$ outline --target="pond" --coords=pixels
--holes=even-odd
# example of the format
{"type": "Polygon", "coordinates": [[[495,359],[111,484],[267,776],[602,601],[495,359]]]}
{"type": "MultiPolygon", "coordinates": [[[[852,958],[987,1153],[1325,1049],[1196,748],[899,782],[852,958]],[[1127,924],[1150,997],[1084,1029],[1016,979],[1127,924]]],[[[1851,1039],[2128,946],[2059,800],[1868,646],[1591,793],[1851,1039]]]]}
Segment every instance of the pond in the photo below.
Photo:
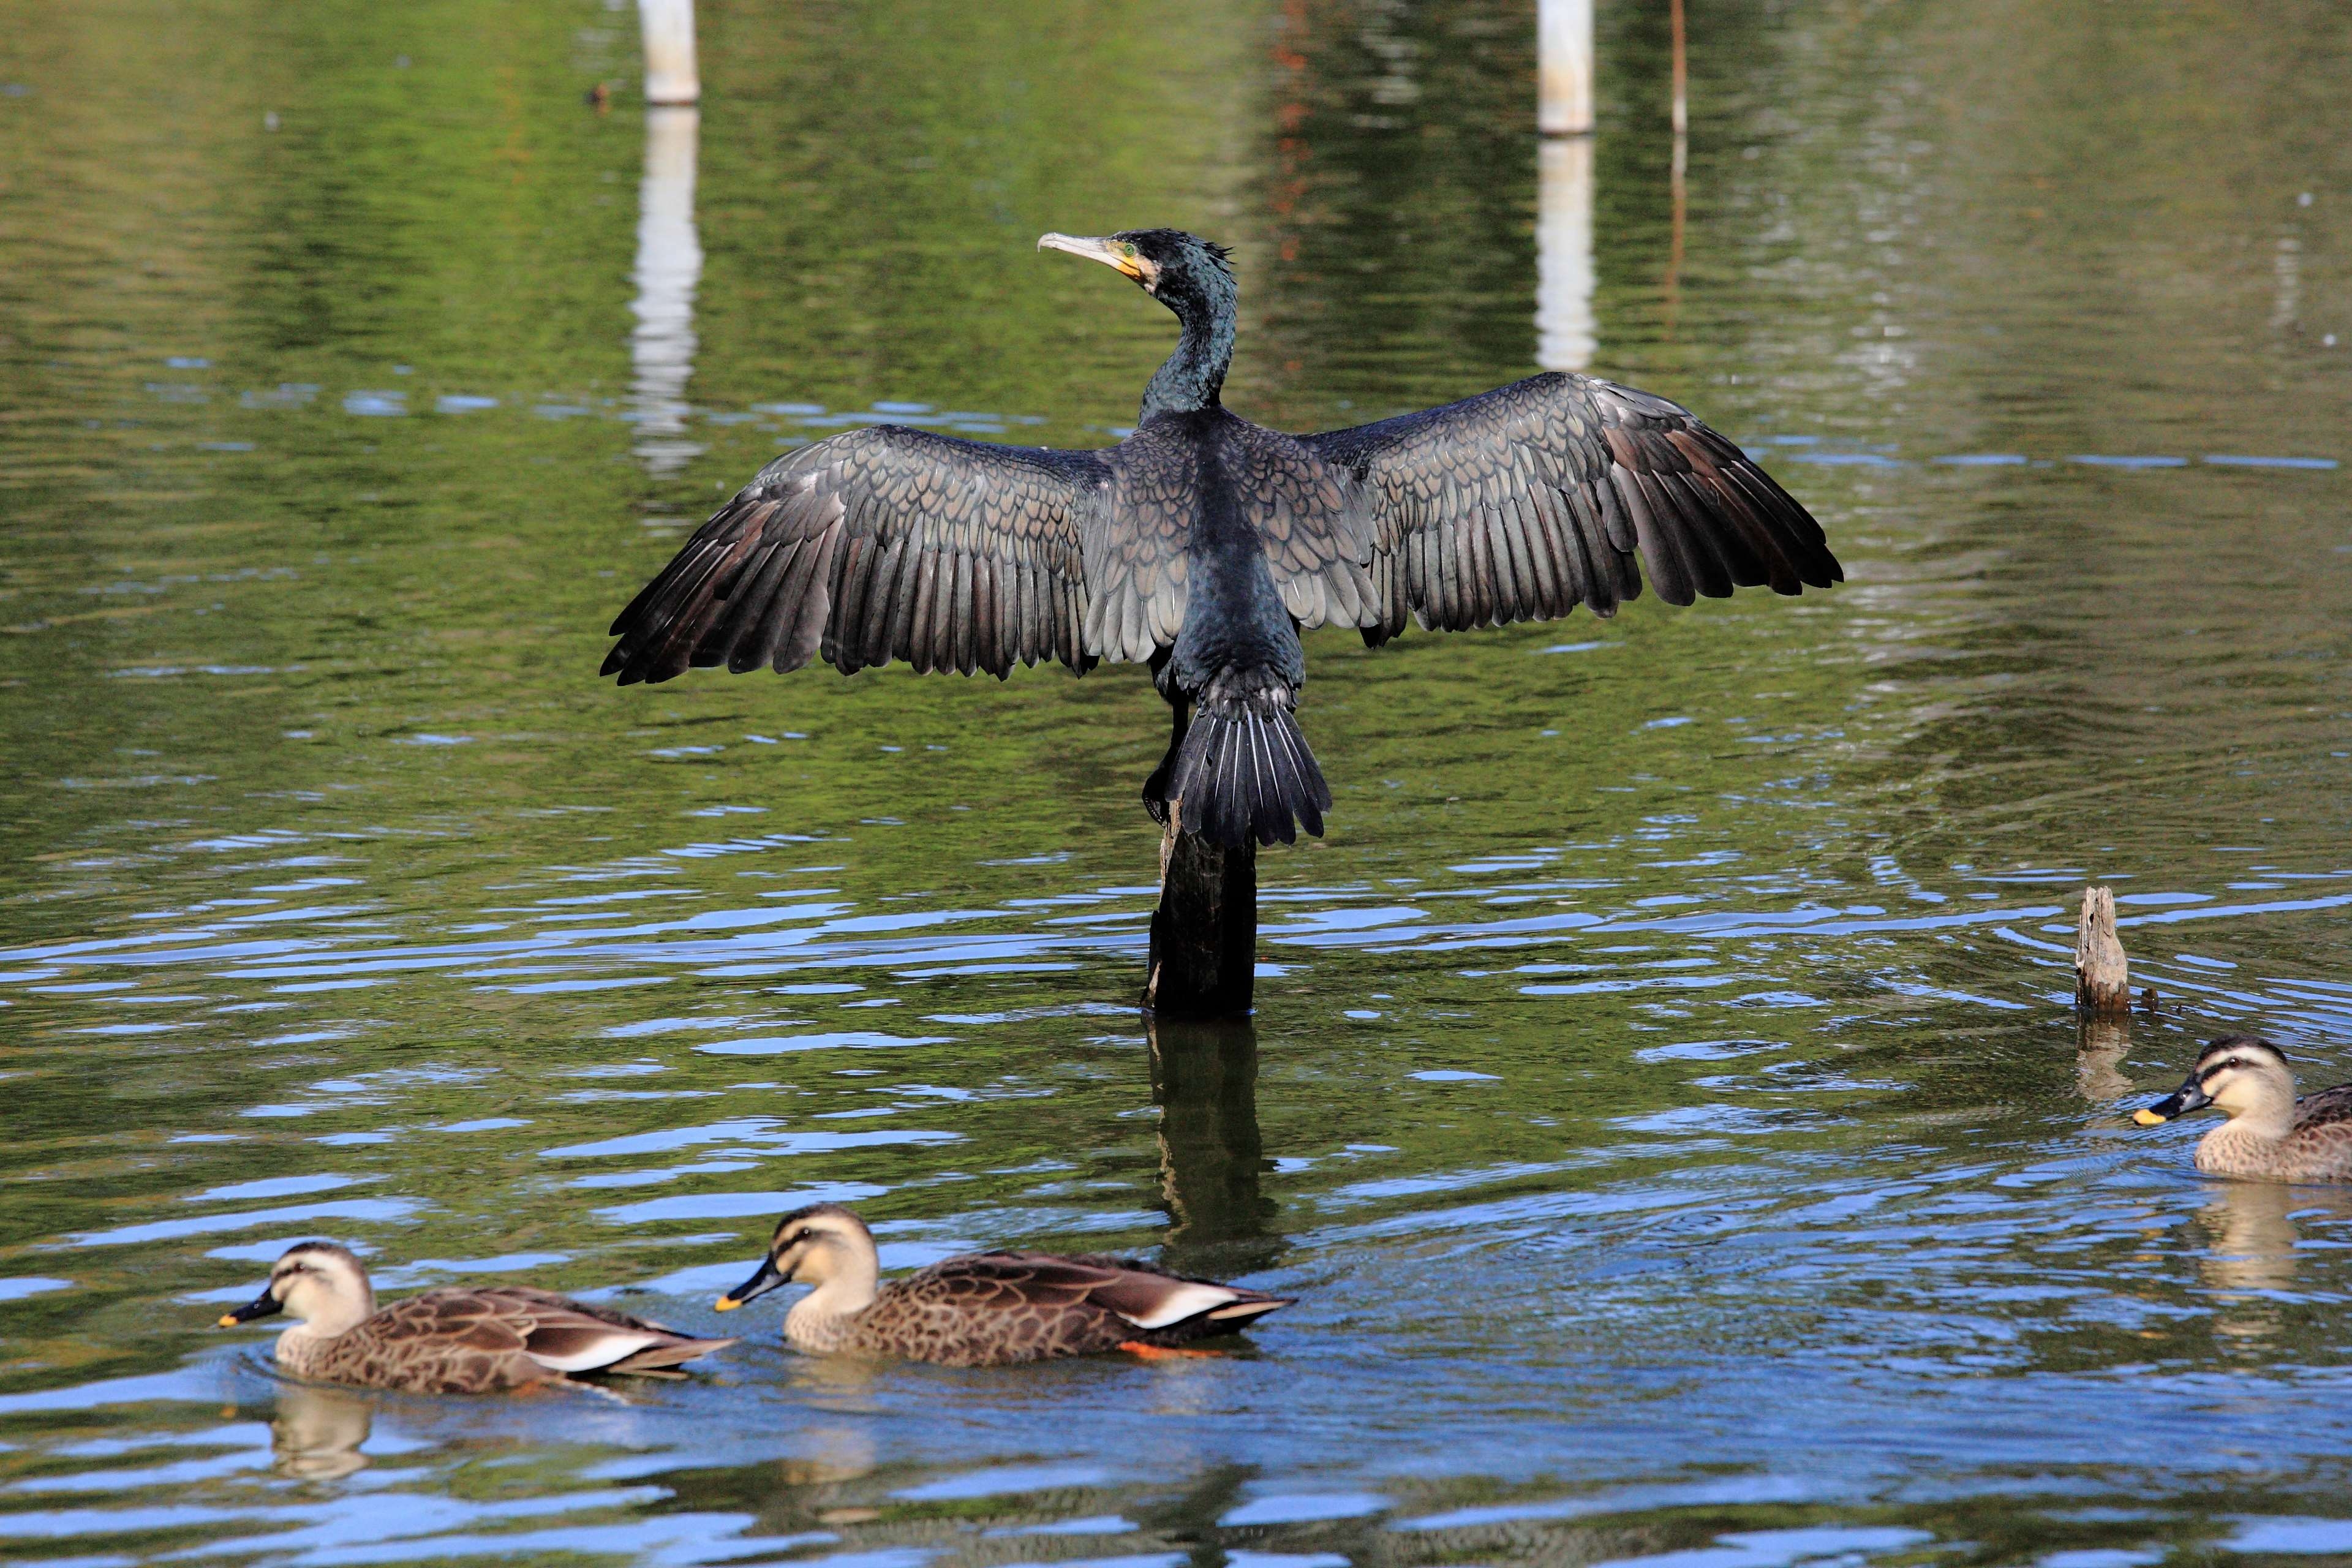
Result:
{"type": "Polygon", "coordinates": [[[461,1560],[1313,1568],[1449,1562],[2126,1563],[2352,1552],[2352,1194],[2200,1178],[2188,1126],[2129,1126],[2210,1036],[2261,1031],[2316,1086],[2352,1075],[2352,142],[2342,133],[2352,22],[2318,0],[2223,7],[1694,1],[1687,158],[1667,133],[1665,7],[1602,5],[1589,316],[1560,318],[1557,165],[1534,133],[1532,8],[1517,0],[1204,0],[1193,5],[704,0],[699,121],[646,119],[633,7],[604,0],[5,3],[0,5],[0,1538],[16,1562],[461,1560]],[[1173,334],[1158,306],[1034,237],[1171,223],[1234,244],[1245,315],[1228,404],[1270,425],[1319,430],[1470,395],[1589,346],[1591,370],[1683,401],[1759,455],[1826,525],[1845,584],[1392,644],[1314,633],[1302,718],[1335,790],[1328,838],[1264,854],[1258,1006],[1248,1028],[1149,1028],[1136,1006],[1159,840],[1135,798],[1166,721],[1140,671],[693,677],[625,690],[594,679],[610,617],[721,497],[785,447],[877,419],[1064,447],[1112,441],[1173,334]],[[898,1268],[982,1246],[1133,1251],[1299,1298],[1230,1356],[986,1372],[824,1363],[783,1350],[774,1300],[715,1317],[782,1210],[821,1196],[856,1203],[898,1268]],[[524,1279],[743,1341],[686,1382],[510,1402],[341,1394],[274,1378],[260,1332],[211,1329],[289,1243],[319,1235],[363,1249],[386,1290],[524,1279]],[[2074,900],[2110,884],[2151,1014],[2084,1036],[2068,1006],[2074,900]]]}

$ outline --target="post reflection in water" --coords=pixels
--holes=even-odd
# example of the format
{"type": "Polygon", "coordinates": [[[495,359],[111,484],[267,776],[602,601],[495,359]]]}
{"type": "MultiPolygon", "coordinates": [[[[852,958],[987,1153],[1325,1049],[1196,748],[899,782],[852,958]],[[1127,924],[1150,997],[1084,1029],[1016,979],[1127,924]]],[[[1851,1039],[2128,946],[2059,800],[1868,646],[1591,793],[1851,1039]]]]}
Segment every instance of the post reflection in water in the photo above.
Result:
{"type": "Polygon", "coordinates": [[[1267,1228],[1276,1205],[1261,1193],[1265,1159],[1255,1105],[1256,1047],[1255,1028],[1249,1022],[1180,1022],[1153,1019],[1148,1022],[1153,1099],[1160,1110],[1161,1193],[1171,1223],[1167,1243],[1168,1263],[1182,1272],[1247,1272],[1269,1266],[1284,1249],[1286,1239],[1267,1228]]]}
{"type": "Polygon", "coordinates": [[[1688,143],[1686,135],[1677,130],[1673,142],[1670,177],[1670,233],[1668,257],[1662,281],[1662,327],[1671,338],[1678,323],[1680,276],[1685,257],[1687,208],[1687,176],[1688,143]]]}
{"type": "Polygon", "coordinates": [[[1591,363],[1598,343],[1593,310],[1596,275],[1594,259],[1595,141],[1590,135],[1544,138],[1538,148],[1537,363],[1547,371],[1582,371],[1591,363]]]}
{"type": "Polygon", "coordinates": [[[2094,1103],[2105,1103],[2132,1094],[2135,1085],[2120,1069],[2130,1045],[2129,1019],[2083,1016],[2078,1023],[2077,1088],[2084,1099],[2094,1103]]]}
{"type": "Polygon", "coordinates": [[[359,1450],[371,1435],[373,1406],[365,1397],[344,1390],[292,1383],[279,1384],[276,1409],[271,1419],[273,1466],[278,1474],[303,1480],[340,1479],[367,1467],[372,1460],[359,1450]]]}
{"type": "Polygon", "coordinates": [[[702,449],[684,437],[689,406],[684,395],[698,344],[693,326],[693,307],[703,262],[695,220],[695,194],[698,149],[698,110],[690,105],[648,107],[633,309],[638,321],[632,336],[632,405],[636,431],[634,449],[653,476],[672,474],[702,449]]]}

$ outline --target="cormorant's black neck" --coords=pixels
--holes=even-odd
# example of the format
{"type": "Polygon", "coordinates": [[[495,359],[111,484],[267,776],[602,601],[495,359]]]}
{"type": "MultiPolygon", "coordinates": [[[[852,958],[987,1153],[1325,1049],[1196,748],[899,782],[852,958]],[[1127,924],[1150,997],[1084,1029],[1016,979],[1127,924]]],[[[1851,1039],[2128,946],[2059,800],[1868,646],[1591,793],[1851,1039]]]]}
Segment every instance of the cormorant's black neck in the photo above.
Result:
{"type": "Polygon", "coordinates": [[[1180,320],[1183,331],[1176,350],[1152,376],[1145,391],[1138,421],[1147,421],[1160,414],[1191,412],[1217,406],[1235,341],[1237,294],[1232,277],[1217,267],[1165,275],[1155,294],[1180,320]]]}

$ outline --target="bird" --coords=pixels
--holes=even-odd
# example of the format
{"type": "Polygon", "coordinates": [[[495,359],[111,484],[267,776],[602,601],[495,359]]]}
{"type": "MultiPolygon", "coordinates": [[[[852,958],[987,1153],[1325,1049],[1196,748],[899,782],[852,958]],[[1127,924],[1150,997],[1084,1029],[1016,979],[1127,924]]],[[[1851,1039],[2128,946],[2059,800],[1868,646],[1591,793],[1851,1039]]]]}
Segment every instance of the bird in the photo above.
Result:
{"type": "Polygon", "coordinates": [[[1296,1300],[1172,1273],[1129,1258],[999,1251],[953,1257],[878,1288],[879,1258],[870,1230],[855,1212],[837,1204],[818,1204],[788,1213],[776,1224],[767,1253],[751,1277],[715,1303],[718,1310],[731,1310],[790,1282],[816,1286],[786,1313],[784,1337],[809,1353],[893,1357],[953,1366],[996,1366],[1115,1351],[1150,1357],[1181,1353],[1190,1342],[1230,1332],[1296,1300]]]}
{"type": "Polygon", "coordinates": [[[663,1376],[664,1370],[736,1342],[731,1339],[694,1338],[627,1315],[527,1287],[444,1288],[429,1290],[378,1310],[365,1268],[351,1250],[331,1241],[296,1244],[278,1258],[260,1296],[216,1321],[224,1328],[285,1312],[299,1320],[275,1342],[275,1358],[290,1374],[311,1381],[428,1394],[475,1394],[529,1390],[593,1372],[663,1376]]]}
{"type": "Polygon", "coordinates": [[[1091,237],[1046,233],[1037,246],[1110,265],[1170,310],[1181,326],[1176,348],[1146,384],[1134,433],[1108,448],[1065,449],[994,445],[885,424],[846,431],[779,456],[721,507],[614,618],[601,673],[629,686],[709,666],[790,672],[822,656],[845,675],[899,658],[917,669],[994,673],[1055,658],[1081,675],[1102,660],[1146,663],[1174,719],[1169,749],[1141,792],[1151,816],[1229,849],[1321,834],[1330,790],[1294,715],[1306,674],[1300,629],[1349,625],[1378,647],[1406,626],[1452,630],[1559,617],[1580,603],[1605,617],[1650,585],[1675,605],[1757,584],[1788,595],[1843,580],[1820,523],[1736,445],[1669,400],[1586,374],[1547,373],[1439,407],[1320,434],[1296,437],[1239,418],[1220,401],[1235,344],[1238,289],[1227,248],[1180,229],[1150,228],[1091,237]]]}
{"type": "Polygon", "coordinates": [[[2194,1159],[2197,1169],[2210,1173],[2296,1183],[2352,1182],[2352,1084],[2335,1086],[2298,1099],[2291,1068],[2279,1047],[2262,1037],[2228,1035],[2203,1047],[2190,1073],[2174,1093],[2133,1113],[2137,1125],[2151,1127],[2211,1106],[2227,1119],[2200,1140],[2194,1159]]]}

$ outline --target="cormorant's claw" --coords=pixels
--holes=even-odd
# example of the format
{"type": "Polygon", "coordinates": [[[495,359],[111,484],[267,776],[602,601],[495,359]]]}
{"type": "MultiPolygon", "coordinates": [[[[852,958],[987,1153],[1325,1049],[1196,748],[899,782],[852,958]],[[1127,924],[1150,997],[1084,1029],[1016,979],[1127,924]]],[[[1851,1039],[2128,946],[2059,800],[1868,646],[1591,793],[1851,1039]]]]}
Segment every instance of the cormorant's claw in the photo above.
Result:
{"type": "Polygon", "coordinates": [[[1165,828],[1171,819],[1171,808],[1165,794],[1170,764],[1164,763],[1146,782],[1141,792],[1141,798],[1148,813],[1156,823],[1165,828]]]}

